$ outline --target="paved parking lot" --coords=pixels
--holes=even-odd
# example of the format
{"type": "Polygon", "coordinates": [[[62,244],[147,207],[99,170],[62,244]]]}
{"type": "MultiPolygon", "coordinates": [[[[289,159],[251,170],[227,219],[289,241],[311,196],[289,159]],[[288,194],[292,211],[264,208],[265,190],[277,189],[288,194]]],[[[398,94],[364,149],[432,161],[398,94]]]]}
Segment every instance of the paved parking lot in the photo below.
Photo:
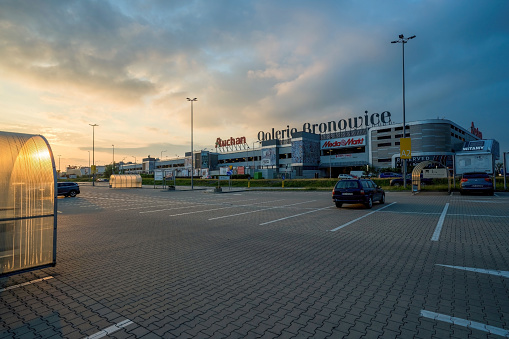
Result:
{"type": "Polygon", "coordinates": [[[57,267],[0,278],[0,338],[159,338],[252,338],[256,337],[341,338],[509,338],[509,193],[498,193],[495,197],[451,195],[432,193],[414,195],[388,192],[385,205],[375,204],[371,211],[360,205],[345,205],[341,210],[333,206],[330,192],[312,191],[241,191],[224,194],[214,194],[201,191],[165,191],[158,189],[117,190],[84,186],[78,198],[59,198],[57,267]]]}

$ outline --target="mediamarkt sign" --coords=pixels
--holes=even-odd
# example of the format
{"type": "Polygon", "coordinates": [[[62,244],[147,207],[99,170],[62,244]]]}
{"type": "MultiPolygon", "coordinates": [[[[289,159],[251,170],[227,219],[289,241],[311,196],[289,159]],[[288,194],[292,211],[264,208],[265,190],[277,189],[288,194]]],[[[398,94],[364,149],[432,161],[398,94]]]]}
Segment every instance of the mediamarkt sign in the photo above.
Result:
{"type": "Polygon", "coordinates": [[[366,145],[365,138],[365,136],[357,136],[353,137],[339,138],[335,139],[327,140],[322,141],[321,145],[321,149],[333,149],[350,147],[355,146],[362,146],[366,145]]]}
{"type": "MultiPolygon", "coordinates": [[[[330,121],[326,123],[312,124],[308,123],[304,123],[301,131],[315,134],[322,133],[330,133],[343,131],[349,129],[354,129],[367,128],[371,126],[378,126],[382,124],[387,124],[391,123],[391,113],[387,111],[380,113],[373,113],[369,116],[367,111],[365,111],[365,116],[360,116],[346,119],[342,119],[338,121],[330,121]]],[[[282,130],[276,130],[273,128],[270,132],[259,131],[258,136],[258,141],[263,141],[277,139],[287,139],[292,137],[292,134],[298,132],[298,128],[291,128],[287,124],[287,128],[282,130]]]]}

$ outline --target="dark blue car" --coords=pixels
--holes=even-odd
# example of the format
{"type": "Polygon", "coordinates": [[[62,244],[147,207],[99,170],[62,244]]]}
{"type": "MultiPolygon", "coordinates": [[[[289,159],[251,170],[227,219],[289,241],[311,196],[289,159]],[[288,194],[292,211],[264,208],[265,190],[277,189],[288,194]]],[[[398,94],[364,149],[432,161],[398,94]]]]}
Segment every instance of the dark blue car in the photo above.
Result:
{"type": "Polygon", "coordinates": [[[369,179],[358,179],[350,180],[341,180],[337,182],[332,192],[332,199],[338,209],[345,203],[350,204],[362,203],[368,208],[372,208],[373,204],[373,201],[378,201],[382,204],[385,203],[385,193],[382,188],[369,179]]]}
{"type": "Polygon", "coordinates": [[[397,178],[402,177],[402,174],[393,172],[384,172],[379,174],[379,178],[397,178]]]}
{"type": "Polygon", "coordinates": [[[460,194],[475,193],[484,193],[490,195],[494,195],[494,189],[493,182],[491,178],[488,174],[484,173],[478,173],[464,173],[461,180],[460,185],[460,194]]]}
{"type": "Polygon", "coordinates": [[[58,192],[57,193],[58,196],[73,197],[80,193],[80,189],[78,184],[74,182],[58,182],[57,185],[58,192]]]}

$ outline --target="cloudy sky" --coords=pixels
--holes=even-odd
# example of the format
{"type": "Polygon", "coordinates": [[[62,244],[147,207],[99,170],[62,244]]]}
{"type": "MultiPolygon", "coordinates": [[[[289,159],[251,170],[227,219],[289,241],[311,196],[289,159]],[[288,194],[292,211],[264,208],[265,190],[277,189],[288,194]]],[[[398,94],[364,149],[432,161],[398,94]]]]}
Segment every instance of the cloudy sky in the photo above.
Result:
{"type": "Polygon", "coordinates": [[[509,2],[505,0],[437,1],[318,1],[166,1],[0,0],[0,130],[43,135],[49,140],[55,156],[60,155],[62,171],[68,165],[88,165],[92,146],[92,124],[99,124],[95,129],[95,159],[98,166],[111,163],[114,144],[116,161],[133,161],[149,155],[163,158],[181,156],[190,149],[190,104],[185,97],[199,98],[194,105],[194,149],[213,149],[215,139],[245,136],[249,144],[257,140],[258,131],[302,126],[303,122],[318,123],[361,115],[367,110],[371,112],[391,111],[394,122],[402,122],[402,44],[390,44],[400,34],[417,36],[405,45],[406,119],[410,121],[441,117],[468,128],[473,121],[486,138],[498,139],[503,151],[509,151],[509,20],[509,2]]]}

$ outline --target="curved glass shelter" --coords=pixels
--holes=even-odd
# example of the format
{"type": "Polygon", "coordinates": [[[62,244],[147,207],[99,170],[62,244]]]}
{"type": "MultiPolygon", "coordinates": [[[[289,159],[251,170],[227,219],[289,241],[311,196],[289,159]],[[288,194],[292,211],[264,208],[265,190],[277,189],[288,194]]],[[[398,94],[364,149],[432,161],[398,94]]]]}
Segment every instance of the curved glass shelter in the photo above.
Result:
{"type": "Polygon", "coordinates": [[[47,266],[54,266],[56,262],[56,170],[53,155],[49,144],[43,136],[4,132],[0,132],[0,275],[47,266]]]}
{"type": "Polygon", "coordinates": [[[142,179],[140,175],[138,174],[113,174],[115,175],[111,175],[109,180],[111,189],[112,188],[141,188],[142,186],[142,179]]]}

